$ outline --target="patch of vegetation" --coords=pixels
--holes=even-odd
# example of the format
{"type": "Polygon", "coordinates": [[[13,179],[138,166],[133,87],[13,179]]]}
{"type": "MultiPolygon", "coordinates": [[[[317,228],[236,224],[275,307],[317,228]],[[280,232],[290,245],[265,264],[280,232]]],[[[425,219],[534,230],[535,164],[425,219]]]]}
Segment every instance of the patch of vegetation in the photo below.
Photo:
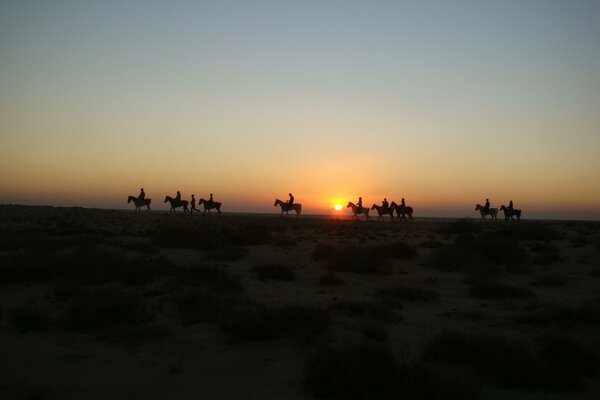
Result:
{"type": "Polygon", "coordinates": [[[527,288],[518,287],[506,284],[487,281],[476,281],[471,283],[469,290],[471,296],[481,299],[518,299],[527,298],[533,296],[533,292],[527,288]]]}
{"type": "Polygon", "coordinates": [[[312,254],[312,258],[314,261],[325,260],[330,260],[336,257],[338,252],[337,248],[328,244],[320,243],[315,246],[312,254]]]}
{"type": "Polygon", "coordinates": [[[378,290],[377,294],[388,302],[407,301],[432,301],[439,300],[438,293],[433,290],[429,289],[406,285],[401,283],[397,283],[385,288],[383,288],[378,290]]]}
{"type": "Polygon", "coordinates": [[[251,269],[258,277],[260,279],[264,281],[268,279],[284,281],[292,281],[296,279],[296,275],[292,267],[286,264],[272,263],[261,263],[256,265],[251,269]]]}
{"type": "Polygon", "coordinates": [[[505,264],[512,265],[525,262],[527,261],[527,252],[515,242],[499,235],[486,233],[481,235],[476,242],[477,248],[486,259],[490,262],[498,264],[505,264]]]}
{"type": "Polygon", "coordinates": [[[51,320],[47,312],[42,308],[34,306],[19,306],[9,310],[9,322],[16,328],[23,332],[35,331],[33,332],[45,331],[48,329],[51,320]]]}
{"type": "Polygon", "coordinates": [[[394,259],[402,259],[411,258],[417,255],[416,249],[410,245],[402,241],[397,241],[392,243],[378,245],[375,251],[382,253],[383,257],[388,257],[394,259]]]}

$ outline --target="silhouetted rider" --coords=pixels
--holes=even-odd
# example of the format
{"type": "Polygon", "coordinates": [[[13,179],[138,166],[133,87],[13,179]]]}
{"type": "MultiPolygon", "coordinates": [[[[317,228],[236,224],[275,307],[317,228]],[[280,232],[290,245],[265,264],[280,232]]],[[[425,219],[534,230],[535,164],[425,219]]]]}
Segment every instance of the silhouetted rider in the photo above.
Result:
{"type": "Polygon", "coordinates": [[[363,209],[362,201],[362,197],[359,197],[359,199],[357,203],[358,211],[358,213],[361,213],[363,209]]]}
{"type": "Polygon", "coordinates": [[[190,201],[191,207],[190,209],[191,211],[196,210],[195,204],[196,206],[196,200],[194,194],[192,194],[191,197],[191,203],[190,201]]]}
{"type": "Polygon", "coordinates": [[[176,202],[180,202],[181,200],[181,195],[180,191],[177,191],[177,193],[175,199],[176,202]]]}
{"type": "Polygon", "coordinates": [[[387,210],[389,207],[389,206],[388,202],[386,198],[384,198],[384,200],[382,202],[382,208],[387,210]]]}
{"type": "Polygon", "coordinates": [[[512,213],[513,209],[513,202],[511,199],[508,206],[508,208],[512,213]]]}
{"type": "Polygon", "coordinates": [[[209,199],[208,201],[209,205],[212,205],[213,203],[213,193],[210,193],[209,199]]]}
{"type": "Polygon", "coordinates": [[[143,188],[141,188],[140,195],[139,193],[138,199],[142,201],[144,201],[145,197],[145,193],[143,188]]]}
{"type": "Polygon", "coordinates": [[[403,197],[401,200],[401,202],[400,206],[402,207],[406,207],[405,200],[403,197]]]}
{"type": "Polygon", "coordinates": [[[490,207],[490,203],[488,198],[486,198],[486,201],[484,207],[484,211],[487,212],[489,211],[490,207]]]}
{"type": "Polygon", "coordinates": [[[289,192],[289,195],[288,208],[291,209],[294,203],[294,197],[291,192],[290,194],[289,192]]]}

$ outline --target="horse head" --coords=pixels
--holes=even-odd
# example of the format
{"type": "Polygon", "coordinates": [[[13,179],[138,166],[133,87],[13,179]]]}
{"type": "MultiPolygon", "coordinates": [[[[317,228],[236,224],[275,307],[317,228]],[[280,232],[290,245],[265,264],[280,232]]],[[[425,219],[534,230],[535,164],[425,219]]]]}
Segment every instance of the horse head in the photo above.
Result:
{"type": "Polygon", "coordinates": [[[373,210],[379,207],[378,205],[374,204],[373,204],[371,208],[371,210],[373,210]]]}
{"type": "Polygon", "coordinates": [[[391,208],[395,208],[399,206],[393,201],[392,201],[390,205],[391,208]]]}
{"type": "Polygon", "coordinates": [[[346,207],[346,208],[350,208],[352,207],[353,209],[354,205],[352,202],[351,202],[349,202],[346,207]]]}
{"type": "Polygon", "coordinates": [[[281,201],[279,199],[275,199],[274,206],[277,206],[279,201],[281,201]]]}
{"type": "Polygon", "coordinates": [[[166,196],[164,200],[164,204],[165,203],[169,201],[172,201],[173,200],[170,196],[166,196]]]}
{"type": "Polygon", "coordinates": [[[483,207],[479,204],[477,204],[475,208],[476,211],[482,209],[483,207]]]}

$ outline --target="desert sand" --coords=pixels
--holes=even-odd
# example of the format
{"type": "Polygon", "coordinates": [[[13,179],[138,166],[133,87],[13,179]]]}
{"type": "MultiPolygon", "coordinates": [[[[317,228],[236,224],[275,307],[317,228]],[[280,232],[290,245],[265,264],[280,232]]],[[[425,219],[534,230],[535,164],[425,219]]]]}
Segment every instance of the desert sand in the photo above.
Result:
{"type": "Polygon", "coordinates": [[[600,222],[568,221],[481,222],[478,218],[451,220],[418,218],[408,221],[369,221],[303,216],[299,218],[253,215],[210,216],[106,210],[0,205],[0,399],[310,399],[314,398],[505,399],[600,399],[600,222]]]}

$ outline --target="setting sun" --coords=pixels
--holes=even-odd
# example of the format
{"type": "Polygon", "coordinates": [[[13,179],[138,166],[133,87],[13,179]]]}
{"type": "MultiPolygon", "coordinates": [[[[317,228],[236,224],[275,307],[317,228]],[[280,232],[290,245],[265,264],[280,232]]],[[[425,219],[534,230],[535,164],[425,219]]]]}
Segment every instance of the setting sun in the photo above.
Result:
{"type": "Polygon", "coordinates": [[[338,211],[342,210],[343,206],[340,204],[336,204],[334,207],[335,210],[338,211]]]}

